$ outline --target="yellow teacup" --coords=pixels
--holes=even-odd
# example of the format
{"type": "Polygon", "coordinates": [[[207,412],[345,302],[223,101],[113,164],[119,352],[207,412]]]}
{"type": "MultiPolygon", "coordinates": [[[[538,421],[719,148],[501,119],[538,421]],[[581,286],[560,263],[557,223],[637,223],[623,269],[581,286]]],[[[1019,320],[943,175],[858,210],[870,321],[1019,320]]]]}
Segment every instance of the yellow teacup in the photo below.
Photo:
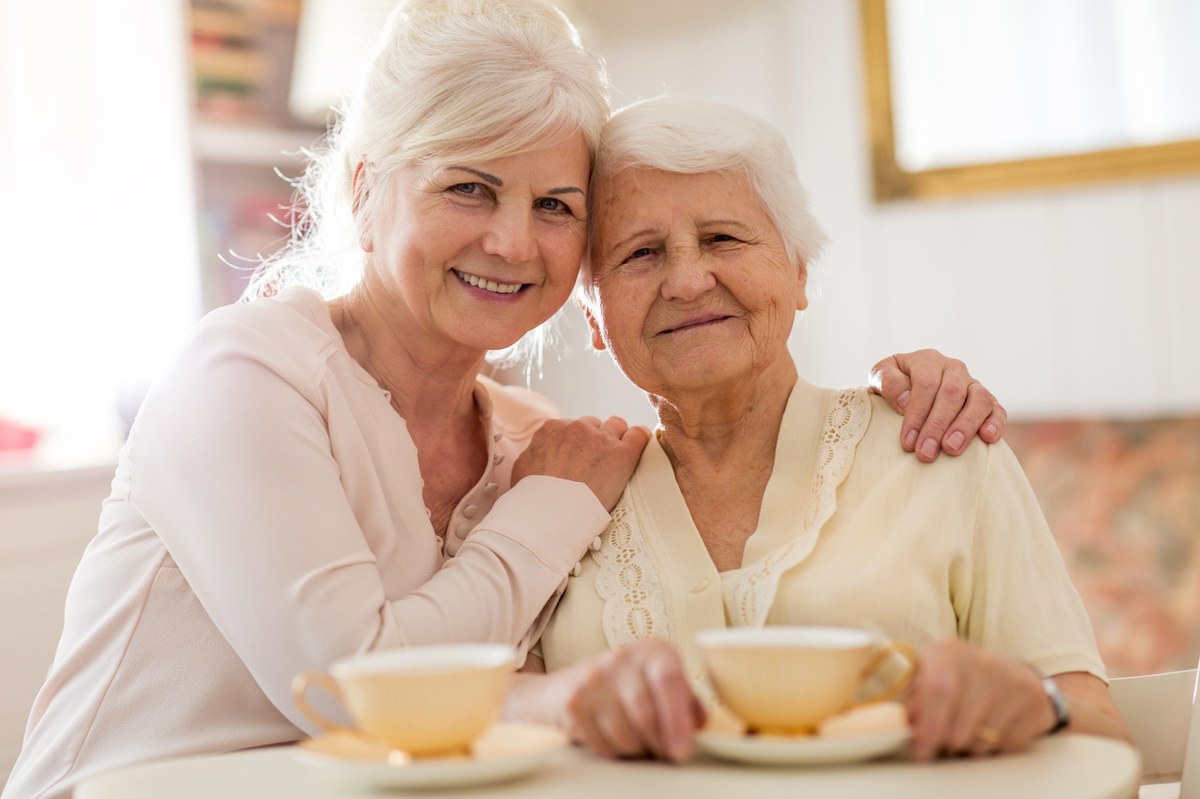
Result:
{"type": "Polygon", "coordinates": [[[810,734],[822,721],[857,704],[894,698],[911,680],[917,658],[914,648],[901,642],[885,642],[868,630],[838,627],[770,626],[761,628],[730,628],[707,630],[696,635],[696,642],[716,693],[725,706],[756,732],[787,734],[810,734]]]}
{"type": "Polygon", "coordinates": [[[328,673],[305,672],[297,675],[292,684],[292,697],[302,714],[326,732],[346,731],[346,727],[328,719],[314,709],[305,698],[309,684],[319,684],[344,706],[359,732],[417,757],[463,753],[497,718],[503,705],[509,677],[515,666],[515,650],[509,645],[460,645],[418,646],[374,652],[334,662],[328,673]]]}

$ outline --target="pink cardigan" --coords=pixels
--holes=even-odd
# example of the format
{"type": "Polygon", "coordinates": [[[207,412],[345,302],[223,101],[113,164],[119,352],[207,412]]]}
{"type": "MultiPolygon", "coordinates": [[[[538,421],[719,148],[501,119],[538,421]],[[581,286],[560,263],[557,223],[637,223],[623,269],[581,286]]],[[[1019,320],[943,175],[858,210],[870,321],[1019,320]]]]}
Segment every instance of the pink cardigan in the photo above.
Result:
{"type": "Polygon", "coordinates": [[[320,296],[308,289],[290,289],[276,299],[218,309],[204,318],[147,396],[117,467],[111,495],[103,504],[98,534],[87,549],[67,596],[65,629],[49,676],[32,709],[22,752],[5,790],[4,799],[65,796],[78,779],[135,762],[186,754],[220,752],[292,741],[313,732],[290,701],[289,683],[300,670],[320,670],[350,653],[427,642],[496,641],[518,643],[522,653],[537,639],[573,568],[610,517],[584,484],[532,476],[510,489],[511,464],[553,407],[536,393],[480,378],[475,396],[487,429],[490,466],[454,511],[445,543],[435,535],[425,509],[415,446],[384,390],[349,356],[320,296]]]}

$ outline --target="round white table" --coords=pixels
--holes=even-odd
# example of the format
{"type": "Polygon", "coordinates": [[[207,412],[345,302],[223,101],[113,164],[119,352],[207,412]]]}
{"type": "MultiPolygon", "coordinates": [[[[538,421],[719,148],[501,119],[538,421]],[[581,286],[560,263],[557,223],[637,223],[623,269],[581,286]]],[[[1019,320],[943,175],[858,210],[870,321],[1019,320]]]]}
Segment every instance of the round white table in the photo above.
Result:
{"type": "MultiPolygon", "coordinates": [[[[636,797],[714,799],[819,797],[823,799],[929,799],[970,797],[974,799],[1129,799],[1137,794],[1141,762],[1136,750],[1121,742],[1084,735],[1061,735],[1043,739],[1026,752],[1006,756],[918,763],[894,759],[840,766],[772,768],[730,764],[699,756],[683,766],[658,762],[601,760],[576,749],[563,750],[537,772],[512,782],[479,787],[421,792],[403,791],[391,795],[426,799],[511,798],[632,799],[636,797]]],[[[379,792],[363,791],[328,781],[322,773],[295,761],[289,746],[213,756],[182,758],[126,768],[85,781],[76,788],[75,799],[253,799],[352,799],[381,796],[379,792]]]]}

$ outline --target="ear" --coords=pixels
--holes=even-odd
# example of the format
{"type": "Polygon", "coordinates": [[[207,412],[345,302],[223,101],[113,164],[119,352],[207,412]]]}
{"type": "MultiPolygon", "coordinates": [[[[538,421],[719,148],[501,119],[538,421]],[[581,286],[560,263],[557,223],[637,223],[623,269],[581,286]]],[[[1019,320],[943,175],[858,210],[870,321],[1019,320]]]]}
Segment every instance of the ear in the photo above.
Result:
{"type": "Polygon", "coordinates": [[[802,311],[806,309],[808,304],[806,290],[808,271],[807,264],[803,258],[797,257],[798,271],[798,276],[797,311],[802,311]]]}
{"type": "Polygon", "coordinates": [[[593,349],[600,351],[606,350],[607,346],[602,335],[600,326],[586,302],[579,300],[579,306],[585,315],[588,325],[593,349]]]}
{"type": "Polygon", "coordinates": [[[357,214],[359,212],[362,202],[367,198],[367,192],[364,172],[365,164],[365,160],[360,160],[355,167],[352,178],[352,211],[357,214]]]}
{"type": "MultiPolygon", "coordinates": [[[[364,201],[368,198],[369,194],[366,184],[366,177],[364,173],[365,161],[360,160],[356,165],[352,179],[352,212],[357,218],[364,201]]],[[[373,242],[370,236],[368,227],[364,220],[355,219],[359,226],[359,241],[361,249],[365,252],[373,252],[373,242]]]]}

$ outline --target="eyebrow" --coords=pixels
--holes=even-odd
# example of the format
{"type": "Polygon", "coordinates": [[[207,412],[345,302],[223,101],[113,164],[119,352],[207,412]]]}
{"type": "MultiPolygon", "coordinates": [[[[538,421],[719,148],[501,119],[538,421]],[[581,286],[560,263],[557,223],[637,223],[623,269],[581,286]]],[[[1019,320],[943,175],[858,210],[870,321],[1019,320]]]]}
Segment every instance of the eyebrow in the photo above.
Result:
{"type": "Polygon", "coordinates": [[[606,254],[611,257],[614,252],[624,249],[631,242],[643,236],[656,233],[656,229],[651,227],[645,227],[621,239],[608,248],[606,254]]]}
{"type": "Polygon", "coordinates": [[[701,220],[697,225],[698,228],[705,229],[713,227],[732,227],[744,230],[750,229],[749,225],[743,221],[737,218],[713,218],[701,220]]]}
{"type": "Polygon", "coordinates": [[[496,176],[470,167],[457,165],[451,165],[446,168],[451,169],[465,171],[478,177],[492,185],[500,188],[504,185],[503,180],[496,176]]]}
{"type": "MultiPolygon", "coordinates": [[[[446,169],[458,170],[465,171],[478,177],[488,183],[496,187],[503,187],[504,183],[502,179],[497,176],[470,167],[459,165],[449,165],[446,169]]],[[[550,189],[547,193],[549,195],[557,195],[573,193],[581,195],[585,194],[581,188],[573,186],[564,186],[550,189]]]]}

